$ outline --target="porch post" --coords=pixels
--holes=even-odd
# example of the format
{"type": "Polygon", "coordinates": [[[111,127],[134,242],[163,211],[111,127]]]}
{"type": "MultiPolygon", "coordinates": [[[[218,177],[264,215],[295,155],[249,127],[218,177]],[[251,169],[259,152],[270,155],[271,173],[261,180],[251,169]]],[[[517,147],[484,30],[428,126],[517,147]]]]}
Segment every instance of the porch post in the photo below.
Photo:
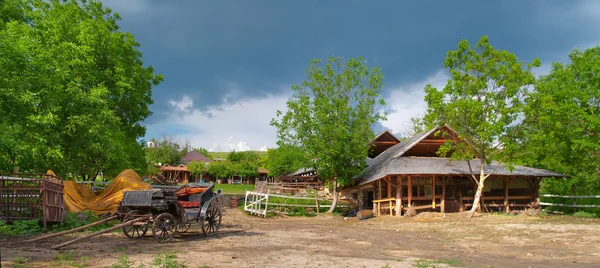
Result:
{"type": "Polygon", "coordinates": [[[408,198],[407,202],[408,207],[411,207],[412,205],[412,177],[410,176],[408,176],[408,198]]]}
{"type": "Polygon", "coordinates": [[[436,203],[435,186],[436,181],[436,177],[434,176],[432,176],[432,209],[434,209],[435,211],[436,203]]]}
{"type": "Polygon", "coordinates": [[[440,202],[440,211],[441,213],[445,213],[445,202],[446,184],[446,176],[443,176],[442,179],[442,196],[440,202]]]}
{"type": "Polygon", "coordinates": [[[509,203],[509,190],[510,178],[507,177],[504,182],[504,203],[505,213],[509,213],[510,212],[509,203]]]}
{"type": "MultiPolygon", "coordinates": [[[[392,196],[392,187],[391,183],[392,181],[390,177],[389,176],[387,181],[386,179],[387,187],[387,198],[391,198],[392,196]]],[[[391,206],[390,209],[391,211],[391,206]]]]}
{"type": "Polygon", "coordinates": [[[402,195],[402,177],[400,176],[396,176],[397,187],[396,196],[396,216],[401,216],[402,214],[402,210],[401,212],[402,207],[401,203],[402,195]]]}

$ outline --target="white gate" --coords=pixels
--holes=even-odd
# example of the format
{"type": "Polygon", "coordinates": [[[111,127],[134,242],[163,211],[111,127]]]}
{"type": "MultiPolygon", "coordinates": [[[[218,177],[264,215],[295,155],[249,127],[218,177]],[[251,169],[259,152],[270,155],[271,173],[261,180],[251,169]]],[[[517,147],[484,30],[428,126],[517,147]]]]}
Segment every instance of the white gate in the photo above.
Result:
{"type": "Polygon", "coordinates": [[[246,191],[244,206],[244,210],[249,212],[254,215],[261,215],[266,217],[267,213],[267,208],[269,195],[268,193],[264,193],[252,191],[246,191]]]}

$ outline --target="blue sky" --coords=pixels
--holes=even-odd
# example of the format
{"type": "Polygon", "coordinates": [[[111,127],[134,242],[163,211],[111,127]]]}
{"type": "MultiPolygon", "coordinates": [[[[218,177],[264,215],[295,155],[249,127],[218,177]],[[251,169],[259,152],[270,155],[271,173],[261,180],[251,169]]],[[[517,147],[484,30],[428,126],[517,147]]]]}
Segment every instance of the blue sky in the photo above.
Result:
{"type": "Polygon", "coordinates": [[[539,56],[543,64],[535,73],[546,74],[552,61],[567,61],[568,53],[575,47],[583,49],[600,44],[600,1],[534,1],[530,0],[516,1],[354,1],[228,0],[212,1],[104,0],[105,5],[120,13],[123,19],[120,23],[122,30],[131,32],[140,44],[143,60],[165,76],[165,81],[153,90],[154,103],[151,107],[153,115],[144,123],[148,129],[146,138],[173,135],[214,151],[259,150],[276,145],[275,130],[268,124],[277,109],[285,109],[285,102],[291,93],[291,85],[302,83],[309,59],[324,59],[331,55],[346,57],[363,56],[371,66],[381,67],[385,77],[383,94],[389,111],[388,120],[380,124],[396,133],[404,133],[409,117],[424,113],[423,88],[428,83],[442,87],[448,78],[443,68],[445,52],[455,48],[462,38],[474,43],[483,35],[487,35],[495,47],[513,52],[525,62],[539,56]]]}

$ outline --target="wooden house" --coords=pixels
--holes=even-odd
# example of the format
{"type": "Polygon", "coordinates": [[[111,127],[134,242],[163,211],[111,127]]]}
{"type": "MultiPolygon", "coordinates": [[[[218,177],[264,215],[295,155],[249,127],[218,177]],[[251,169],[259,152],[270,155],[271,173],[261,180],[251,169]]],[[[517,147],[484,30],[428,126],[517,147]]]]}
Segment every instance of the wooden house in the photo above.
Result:
{"type": "Polygon", "coordinates": [[[203,180],[206,181],[211,181],[212,177],[209,175],[193,176],[186,166],[195,161],[207,164],[212,161],[207,157],[195,150],[192,150],[184,155],[181,159],[182,164],[178,165],[164,165],[160,167],[161,174],[163,178],[158,178],[158,183],[178,183],[199,182],[203,180]]]}
{"type": "MultiPolygon", "coordinates": [[[[362,175],[357,178],[356,186],[341,190],[343,196],[355,201],[360,209],[374,209],[376,213],[393,214],[399,215],[409,207],[423,211],[456,212],[470,209],[472,205],[477,186],[472,177],[467,161],[460,161],[438,156],[437,152],[447,139],[458,136],[456,132],[446,125],[416,135],[392,146],[377,155],[371,162],[362,175]],[[437,131],[442,131],[450,135],[434,135],[437,131]]],[[[489,211],[509,211],[516,208],[520,209],[539,203],[538,192],[541,179],[551,177],[564,177],[564,175],[547,170],[518,166],[512,171],[500,165],[486,181],[484,191],[481,200],[481,209],[489,211]]],[[[472,169],[476,172],[480,169],[479,161],[470,161],[472,169]]],[[[484,169],[486,173],[491,172],[497,163],[493,163],[484,169]]]]}

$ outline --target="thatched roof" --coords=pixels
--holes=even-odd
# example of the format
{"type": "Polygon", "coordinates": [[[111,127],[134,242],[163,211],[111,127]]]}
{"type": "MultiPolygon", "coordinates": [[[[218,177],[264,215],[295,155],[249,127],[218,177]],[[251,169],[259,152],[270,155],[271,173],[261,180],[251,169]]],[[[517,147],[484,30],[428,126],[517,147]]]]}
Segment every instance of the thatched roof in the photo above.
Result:
{"type": "MultiPolygon", "coordinates": [[[[467,161],[461,161],[455,160],[451,162],[449,158],[437,157],[422,157],[406,156],[405,154],[412,149],[426,138],[442,128],[450,132],[455,132],[450,128],[446,126],[442,127],[437,127],[427,132],[420,133],[388,149],[373,159],[373,163],[367,168],[359,178],[361,178],[360,185],[366,184],[373,181],[380,179],[390,174],[423,175],[467,175],[471,174],[468,167],[467,161]]],[[[497,176],[524,176],[547,177],[564,177],[564,175],[554,172],[546,170],[519,166],[513,166],[516,168],[511,172],[505,167],[499,166],[493,174],[497,176]]],[[[480,169],[479,161],[471,161],[471,166],[476,173],[480,169]]],[[[498,163],[494,162],[490,166],[486,167],[485,172],[491,172],[498,163]]]]}

